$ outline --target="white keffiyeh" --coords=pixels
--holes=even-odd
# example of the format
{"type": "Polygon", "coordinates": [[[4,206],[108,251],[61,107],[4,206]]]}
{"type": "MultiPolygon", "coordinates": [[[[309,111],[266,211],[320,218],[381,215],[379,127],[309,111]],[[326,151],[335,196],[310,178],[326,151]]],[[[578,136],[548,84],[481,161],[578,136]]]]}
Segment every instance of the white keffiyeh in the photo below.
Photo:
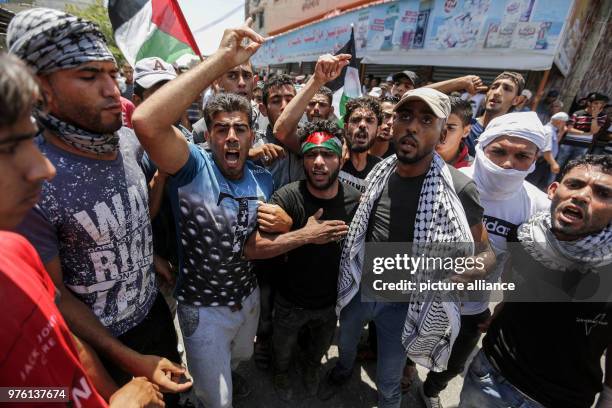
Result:
{"type": "Polygon", "coordinates": [[[527,222],[521,225],[517,232],[519,242],[534,259],[548,268],[555,270],[565,270],[579,266],[581,270],[595,269],[612,263],[612,224],[596,234],[590,235],[576,241],[560,241],[556,238],[551,230],[551,216],[550,211],[537,213],[527,222]]]}
{"type": "MultiPolygon", "coordinates": [[[[445,371],[452,347],[460,328],[460,315],[458,305],[452,302],[442,302],[438,292],[413,293],[402,335],[402,342],[406,349],[408,357],[417,363],[435,371],[445,371]]],[[[426,243],[469,243],[465,256],[473,255],[474,247],[469,225],[461,203],[455,191],[450,172],[446,164],[440,156],[434,153],[434,158],[423,183],[414,226],[405,226],[414,229],[414,245],[426,243]]],[[[359,291],[363,268],[366,233],[372,209],[388,182],[397,165],[397,157],[393,155],[376,165],[366,180],[367,187],[350,227],[342,252],[338,285],[337,314],[341,311],[359,291]]],[[[417,280],[426,279],[429,272],[425,272],[420,276],[416,276],[417,280]]]]}

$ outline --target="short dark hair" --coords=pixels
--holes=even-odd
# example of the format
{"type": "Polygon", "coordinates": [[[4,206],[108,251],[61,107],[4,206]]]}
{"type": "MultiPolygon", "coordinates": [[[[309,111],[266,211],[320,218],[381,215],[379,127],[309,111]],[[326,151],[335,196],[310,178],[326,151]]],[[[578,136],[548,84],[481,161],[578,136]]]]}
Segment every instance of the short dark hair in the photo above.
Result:
{"type": "Polygon", "coordinates": [[[400,98],[397,97],[392,95],[385,95],[380,98],[380,102],[381,104],[385,102],[391,103],[394,105],[395,105],[399,102],[400,98]]]}
{"type": "Polygon", "coordinates": [[[204,116],[206,125],[208,130],[212,130],[213,118],[216,114],[223,112],[241,112],[247,115],[249,127],[252,128],[253,124],[252,109],[250,101],[244,97],[233,93],[221,93],[212,97],[207,104],[204,110],[204,116]]]}
{"type": "Polygon", "coordinates": [[[606,103],[609,101],[609,97],[608,96],[597,92],[592,92],[588,97],[588,102],[602,101],[606,103]]]}
{"type": "Polygon", "coordinates": [[[296,133],[300,144],[301,145],[309,135],[315,132],[324,132],[329,133],[334,136],[340,138],[344,143],[344,129],[340,128],[335,121],[325,120],[319,120],[321,121],[306,122],[299,127],[296,133]]]}
{"type": "Polygon", "coordinates": [[[377,124],[380,125],[383,120],[382,110],[379,102],[375,98],[368,96],[356,98],[348,101],[345,107],[346,108],[346,112],[343,119],[344,123],[348,123],[351,116],[354,111],[361,108],[366,109],[372,111],[375,115],[377,119],[377,124]]]}
{"type": "Polygon", "coordinates": [[[290,85],[294,88],[294,82],[291,76],[284,74],[280,74],[272,76],[264,83],[262,97],[263,104],[267,106],[270,90],[271,88],[276,87],[281,87],[286,85],[290,85]]]}
{"type": "Polygon", "coordinates": [[[517,89],[516,96],[520,95],[523,90],[525,86],[525,82],[524,78],[520,73],[516,72],[508,71],[504,71],[495,78],[494,82],[500,79],[508,79],[515,83],[517,89]]]}
{"type": "Polygon", "coordinates": [[[323,86],[314,94],[317,95],[322,95],[326,96],[331,106],[333,99],[333,93],[330,88],[323,86]]]}
{"type": "Polygon", "coordinates": [[[133,94],[139,96],[142,100],[144,94],[145,88],[140,85],[135,81],[134,80],[133,94]]]}
{"type": "Polygon", "coordinates": [[[469,102],[458,97],[451,96],[450,98],[449,96],[451,108],[451,114],[455,114],[459,117],[461,121],[463,126],[470,125],[473,114],[472,106],[469,102]]]}
{"type": "Polygon", "coordinates": [[[561,180],[573,169],[577,167],[583,166],[600,167],[604,173],[608,174],[612,174],[612,156],[608,155],[591,155],[589,154],[570,161],[566,164],[562,170],[560,175],[559,180],[561,180]]]}
{"type": "Polygon", "coordinates": [[[12,126],[25,114],[32,109],[37,100],[39,93],[39,87],[30,69],[18,58],[12,55],[6,54],[0,54],[0,126],[4,127],[12,126]]]}

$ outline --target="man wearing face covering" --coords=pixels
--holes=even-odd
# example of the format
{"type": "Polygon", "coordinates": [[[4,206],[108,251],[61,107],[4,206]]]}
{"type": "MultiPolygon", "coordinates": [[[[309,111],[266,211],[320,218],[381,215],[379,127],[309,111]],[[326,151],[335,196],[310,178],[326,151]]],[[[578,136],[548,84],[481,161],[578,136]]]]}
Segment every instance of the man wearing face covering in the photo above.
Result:
{"type": "MultiPolygon", "coordinates": [[[[61,295],[58,306],[73,332],[96,349],[115,382],[120,386],[135,376],[145,376],[167,393],[188,389],[190,384],[179,385],[173,380],[185,370],[171,361],[179,362],[176,334],[168,307],[158,290],[154,270],[151,225],[148,209],[148,195],[145,177],[139,165],[142,150],[133,132],[122,126],[120,94],[116,81],[118,70],[113,56],[107,48],[103,35],[93,23],[56,10],[35,8],[17,14],[8,27],[7,40],[9,51],[24,60],[38,77],[47,106],[34,112],[41,131],[36,140],[38,147],[57,170],[57,177],[43,185],[38,205],[29,213],[19,229],[34,245],[61,295]]],[[[168,405],[178,402],[176,394],[173,401],[165,400],[168,405]]]]}
{"type": "MultiPolygon", "coordinates": [[[[473,166],[459,170],[473,179],[478,189],[484,211],[484,221],[490,240],[498,261],[498,267],[489,277],[490,282],[498,281],[507,257],[506,253],[507,241],[510,234],[514,235],[519,225],[525,222],[535,213],[550,209],[550,201],[546,194],[524,179],[535,169],[535,161],[546,143],[545,130],[535,112],[519,112],[504,115],[493,119],[482,134],[476,147],[476,156],[473,166]]],[[[489,301],[465,303],[461,314],[477,314],[487,309],[489,301]]]]}

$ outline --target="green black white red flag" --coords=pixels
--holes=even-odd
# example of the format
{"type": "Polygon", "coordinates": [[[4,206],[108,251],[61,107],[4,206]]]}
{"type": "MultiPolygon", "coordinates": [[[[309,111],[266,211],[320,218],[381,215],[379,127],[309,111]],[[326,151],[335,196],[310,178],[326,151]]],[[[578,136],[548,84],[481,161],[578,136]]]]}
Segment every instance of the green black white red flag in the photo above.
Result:
{"type": "Polygon", "coordinates": [[[185,54],[192,54],[201,55],[193,36],[179,5],[177,0],[108,0],[108,11],[116,42],[129,63],[133,66],[137,60],[149,57],[158,57],[170,63],[174,62],[181,56],[185,54]]]}
{"type": "Polygon", "coordinates": [[[343,118],[346,111],[345,106],[350,99],[362,96],[358,65],[356,58],[356,51],[353,28],[351,28],[351,35],[349,41],[335,54],[350,54],[351,58],[349,64],[343,68],[342,73],[334,80],[326,84],[333,92],[333,98],[332,103],[335,112],[339,119],[339,124],[342,128],[344,125],[343,118]]]}

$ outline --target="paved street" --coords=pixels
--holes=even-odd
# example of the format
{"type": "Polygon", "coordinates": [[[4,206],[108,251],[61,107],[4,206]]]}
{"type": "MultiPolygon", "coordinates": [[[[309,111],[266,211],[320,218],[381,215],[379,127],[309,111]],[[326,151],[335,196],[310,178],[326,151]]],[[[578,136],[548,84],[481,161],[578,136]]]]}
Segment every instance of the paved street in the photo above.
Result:
{"type": "MultiPolygon", "coordinates": [[[[366,364],[358,363],[359,375],[354,375],[349,384],[342,391],[331,400],[323,402],[314,397],[307,398],[301,385],[298,369],[293,370],[292,375],[297,386],[295,390],[296,394],[292,402],[286,403],[277,398],[273,389],[271,373],[258,370],[252,361],[239,367],[239,372],[248,379],[253,388],[252,394],[244,400],[235,402],[235,408],[371,408],[376,407],[376,391],[374,383],[376,363],[370,362],[366,364]]],[[[418,387],[428,371],[419,367],[419,378],[413,384],[408,394],[404,395],[402,407],[419,408],[425,407],[418,395],[418,387]]],[[[441,394],[443,403],[445,408],[458,406],[459,395],[463,382],[463,377],[458,377],[451,382],[446,390],[441,394]]],[[[324,372],[333,366],[338,354],[338,347],[334,344],[328,352],[329,360],[324,357],[324,372]]]]}

